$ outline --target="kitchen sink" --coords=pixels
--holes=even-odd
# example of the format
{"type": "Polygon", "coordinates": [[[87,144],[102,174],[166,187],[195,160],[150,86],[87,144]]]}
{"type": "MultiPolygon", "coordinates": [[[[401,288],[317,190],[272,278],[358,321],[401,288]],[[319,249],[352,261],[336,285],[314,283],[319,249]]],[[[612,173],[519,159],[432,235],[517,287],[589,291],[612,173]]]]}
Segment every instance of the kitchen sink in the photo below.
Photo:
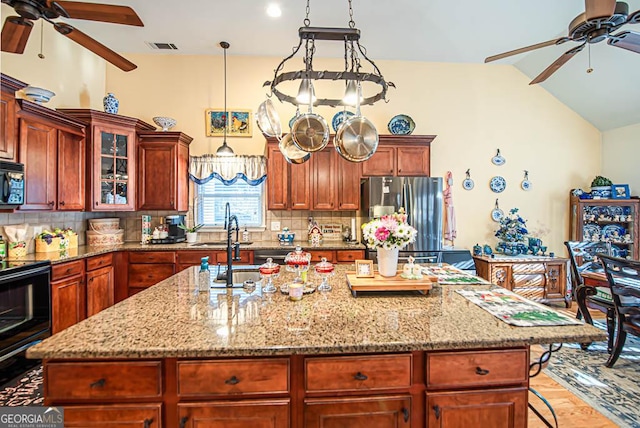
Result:
{"type": "MultiPolygon", "coordinates": [[[[201,242],[190,245],[194,247],[203,246],[225,246],[225,248],[227,244],[227,240],[223,241],[219,241],[215,241],[201,242]]],[[[248,241],[246,242],[239,242],[240,246],[250,245],[254,243],[252,241],[248,241]]]]}
{"type": "MultiPolygon", "coordinates": [[[[260,274],[258,270],[254,268],[249,269],[240,267],[241,268],[233,268],[233,287],[242,287],[243,282],[248,280],[252,280],[257,283],[261,279],[260,274]]],[[[213,278],[213,287],[217,287],[217,288],[226,286],[226,281],[223,279],[217,279],[217,273],[215,269],[211,271],[213,278]]],[[[222,271],[225,272],[224,268],[222,271]]]]}

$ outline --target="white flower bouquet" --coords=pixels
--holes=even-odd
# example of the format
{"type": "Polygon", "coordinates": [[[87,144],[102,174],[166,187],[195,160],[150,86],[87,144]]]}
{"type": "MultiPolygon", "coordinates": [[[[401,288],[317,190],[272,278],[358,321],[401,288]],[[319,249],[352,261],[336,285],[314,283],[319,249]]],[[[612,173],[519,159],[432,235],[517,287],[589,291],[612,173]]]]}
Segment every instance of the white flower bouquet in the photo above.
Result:
{"type": "Polygon", "coordinates": [[[415,242],[417,230],[407,223],[407,216],[401,208],[400,212],[374,219],[369,222],[362,225],[363,237],[368,248],[373,249],[379,248],[388,249],[401,249],[411,243],[415,242]]]}

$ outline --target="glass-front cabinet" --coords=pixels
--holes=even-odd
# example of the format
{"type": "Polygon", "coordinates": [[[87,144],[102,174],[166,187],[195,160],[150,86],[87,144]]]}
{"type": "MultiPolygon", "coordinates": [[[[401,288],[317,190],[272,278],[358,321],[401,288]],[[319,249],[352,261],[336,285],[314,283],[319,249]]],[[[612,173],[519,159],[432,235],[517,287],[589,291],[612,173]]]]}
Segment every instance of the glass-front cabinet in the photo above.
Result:
{"type": "Polygon", "coordinates": [[[571,220],[570,240],[577,241],[604,242],[611,246],[611,251],[613,256],[638,260],[639,256],[639,233],[638,226],[640,199],[581,199],[571,194],[571,220]]]}
{"type": "Polygon", "coordinates": [[[62,112],[82,120],[87,126],[88,171],[87,184],[88,193],[87,210],[92,211],[132,211],[136,209],[136,142],[138,132],[155,130],[155,126],[146,123],[134,118],[85,109],[61,109],[62,112]]]}

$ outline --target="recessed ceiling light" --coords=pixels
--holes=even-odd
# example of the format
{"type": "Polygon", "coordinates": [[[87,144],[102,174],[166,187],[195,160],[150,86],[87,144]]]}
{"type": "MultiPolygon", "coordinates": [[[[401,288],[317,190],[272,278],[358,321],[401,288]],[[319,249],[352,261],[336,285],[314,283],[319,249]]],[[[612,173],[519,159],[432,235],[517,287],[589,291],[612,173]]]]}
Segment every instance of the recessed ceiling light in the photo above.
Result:
{"type": "Polygon", "coordinates": [[[267,7],[266,11],[267,15],[273,18],[275,18],[280,17],[282,13],[281,9],[279,5],[275,3],[270,3],[267,7]]]}

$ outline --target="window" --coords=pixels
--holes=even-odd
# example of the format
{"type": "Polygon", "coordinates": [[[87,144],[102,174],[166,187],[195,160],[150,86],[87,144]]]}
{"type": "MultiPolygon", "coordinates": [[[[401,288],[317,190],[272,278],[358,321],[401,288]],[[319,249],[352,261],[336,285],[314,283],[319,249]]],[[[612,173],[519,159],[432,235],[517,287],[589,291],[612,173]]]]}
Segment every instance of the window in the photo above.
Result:
{"type": "Polygon", "coordinates": [[[264,227],[264,182],[256,186],[251,186],[241,179],[230,185],[224,185],[219,179],[213,179],[204,184],[196,185],[196,223],[202,223],[207,227],[224,228],[225,207],[226,203],[230,203],[231,214],[236,215],[241,228],[248,227],[264,227]]]}

